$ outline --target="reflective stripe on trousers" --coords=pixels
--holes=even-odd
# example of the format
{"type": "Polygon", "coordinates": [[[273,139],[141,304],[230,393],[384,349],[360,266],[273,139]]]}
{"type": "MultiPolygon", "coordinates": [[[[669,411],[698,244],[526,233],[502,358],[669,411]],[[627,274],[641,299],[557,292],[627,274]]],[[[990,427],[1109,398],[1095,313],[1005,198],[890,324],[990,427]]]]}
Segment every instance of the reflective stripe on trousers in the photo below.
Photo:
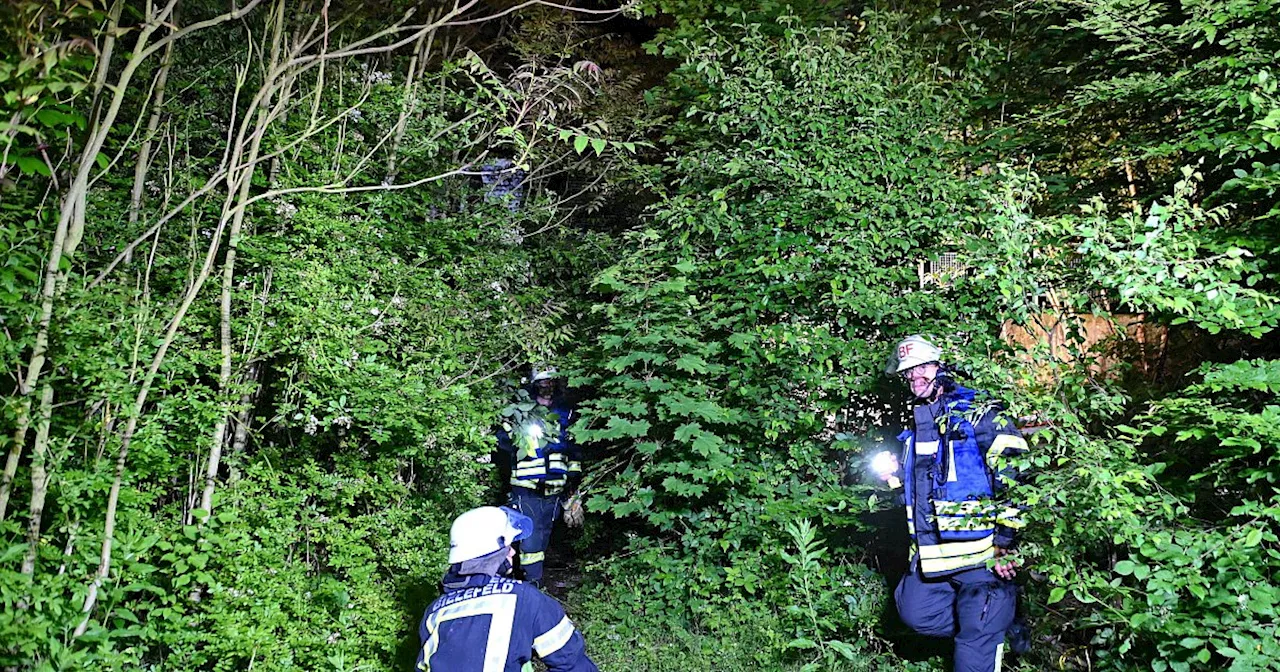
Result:
{"type": "Polygon", "coordinates": [[[559,512],[561,501],[561,494],[542,495],[533,490],[517,487],[511,491],[511,503],[513,507],[532,519],[534,528],[529,537],[519,542],[519,558],[525,581],[537,583],[541,582],[546,549],[549,545],[552,529],[559,512]]]}

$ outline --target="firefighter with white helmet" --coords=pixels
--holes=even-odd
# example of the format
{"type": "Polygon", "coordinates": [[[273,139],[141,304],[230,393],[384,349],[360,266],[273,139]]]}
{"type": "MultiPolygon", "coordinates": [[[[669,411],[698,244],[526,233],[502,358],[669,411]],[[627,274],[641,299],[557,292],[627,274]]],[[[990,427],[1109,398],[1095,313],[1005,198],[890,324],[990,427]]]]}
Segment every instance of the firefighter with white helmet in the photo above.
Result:
{"type": "Polygon", "coordinates": [[[1009,459],[1027,452],[1027,444],[1017,428],[985,394],[959,385],[952,379],[941,349],[923,336],[913,335],[897,343],[885,371],[906,380],[915,400],[913,427],[898,436],[903,445],[903,460],[882,460],[874,467],[880,478],[902,489],[912,546],[910,566],[894,593],[902,621],[921,634],[955,639],[955,672],[997,672],[1001,668],[1005,635],[1015,621],[1016,588],[1011,582],[1018,568],[1013,556],[1017,530],[1023,526],[1022,510],[1005,500],[1005,492],[1016,476],[1009,459]]]}
{"type": "Polygon", "coordinates": [[[939,363],[942,358],[942,350],[920,335],[913,335],[904,339],[897,345],[886,369],[886,373],[893,374],[900,374],[907,370],[919,365],[930,363],[939,363]]]}
{"type": "Polygon", "coordinates": [[[423,672],[465,672],[484,671],[521,672],[536,654],[550,672],[599,672],[586,654],[584,640],[558,602],[535,587],[510,577],[515,550],[513,544],[528,538],[533,531],[533,521],[512,508],[488,506],[469,510],[455,519],[450,533],[449,568],[442,582],[443,594],[427,608],[420,626],[421,647],[415,668],[423,672]]]}
{"type": "Polygon", "coordinates": [[[496,432],[498,447],[510,472],[510,505],[533,520],[535,528],[519,547],[519,567],[525,580],[541,586],[545,557],[555,521],[562,511],[566,497],[574,490],[582,475],[581,451],[569,435],[569,427],[576,418],[574,410],[557,391],[558,372],[552,367],[538,366],[532,370],[529,384],[521,393],[522,399],[505,410],[502,425],[496,432]]]}

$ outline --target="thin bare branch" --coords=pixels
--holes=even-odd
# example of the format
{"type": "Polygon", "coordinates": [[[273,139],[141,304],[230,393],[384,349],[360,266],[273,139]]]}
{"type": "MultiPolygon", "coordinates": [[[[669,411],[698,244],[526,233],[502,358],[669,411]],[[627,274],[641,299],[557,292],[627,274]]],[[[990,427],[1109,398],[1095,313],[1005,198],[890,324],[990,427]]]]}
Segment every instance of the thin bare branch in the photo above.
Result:
{"type": "Polygon", "coordinates": [[[226,174],[225,169],[221,167],[203,186],[190,194],[177,206],[171,209],[142,234],[126,245],[99,275],[87,285],[87,289],[92,289],[98,286],[122,261],[130,256],[136,248],[157,233],[162,226],[180,214],[195,201],[209,193],[222,182],[226,174]]]}
{"type": "MultiPolygon", "coordinates": [[[[144,60],[150,57],[170,43],[179,40],[188,35],[230,21],[237,20],[251,13],[264,0],[250,0],[244,7],[203,21],[197,22],[174,32],[152,44],[140,53],[139,58],[144,60]]],[[[170,4],[170,11],[177,1],[173,0],[170,4]]]]}
{"type": "Polygon", "coordinates": [[[544,6],[563,10],[567,12],[599,16],[604,15],[616,16],[623,12],[622,8],[606,10],[594,10],[569,6],[543,0],[527,0],[527,1],[490,15],[473,19],[450,22],[444,25],[451,26],[473,25],[494,20],[532,6],[544,6]]]}

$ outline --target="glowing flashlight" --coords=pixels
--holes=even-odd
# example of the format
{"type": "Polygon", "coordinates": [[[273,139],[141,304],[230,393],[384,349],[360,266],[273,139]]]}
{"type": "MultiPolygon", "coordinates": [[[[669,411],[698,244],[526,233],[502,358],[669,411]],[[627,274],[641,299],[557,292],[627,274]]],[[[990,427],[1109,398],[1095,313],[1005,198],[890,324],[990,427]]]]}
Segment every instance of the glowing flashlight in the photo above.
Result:
{"type": "Polygon", "coordinates": [[[895,474],[899,466],[897,457],[891,451],[881,451],[873,456],[870,463],[870,468],[875,475],[888,483],[889,487],[895,489],[901,487],[901,481],[895,474]]]}

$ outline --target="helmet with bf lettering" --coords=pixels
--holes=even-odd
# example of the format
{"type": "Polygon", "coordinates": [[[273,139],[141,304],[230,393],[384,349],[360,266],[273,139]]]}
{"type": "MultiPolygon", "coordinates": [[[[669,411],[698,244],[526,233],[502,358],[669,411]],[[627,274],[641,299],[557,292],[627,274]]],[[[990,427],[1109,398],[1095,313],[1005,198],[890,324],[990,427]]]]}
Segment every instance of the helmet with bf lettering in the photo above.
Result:
{"type": "Polygon", "coordinates": [[[886,366],[885,373],[891,375],[901,373],[918,365],[933,362],[940,362],[943,354],[942,350],[920,335],[911,335],[898,343],[886,366]]]}

